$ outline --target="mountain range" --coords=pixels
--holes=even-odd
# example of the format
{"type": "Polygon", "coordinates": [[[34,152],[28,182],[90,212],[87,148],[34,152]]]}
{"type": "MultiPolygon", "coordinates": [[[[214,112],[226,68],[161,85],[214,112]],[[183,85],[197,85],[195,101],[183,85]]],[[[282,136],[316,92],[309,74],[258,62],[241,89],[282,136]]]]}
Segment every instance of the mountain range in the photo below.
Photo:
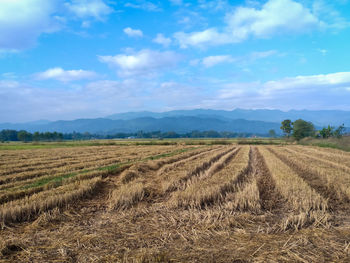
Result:
{"type": "Polygon", "coordinates": [[[48,131],[52,132],[54,131],[66,133],[74,132],[86,132],[100,134],[111,134],[121,132],[136,132],[141,130],[146,132],[157,131],[167,132],[172,131],[179,133],[183,133],[190,132],[194,130],[203,131],[213,130],[218,131],[228,131],[240,133],[244,133],[267,134],[270,129],[274,129],[280,135],[280,124],[282,120],[287,119],[295,120],[300,118],[314,123],[317,128],[329,125],[337,126],[343,124],[348,127],[350,126],[350,111],[326,110],[320,111],[300,110],[293,110],[285,112],[278,110],[254,110],[236,109],[231,111],[202,109],[195,110],[180,110],[164,112],[130,112],[114,114],[103,118],[85,119],[50,121],[43,120],[39,121],[23,123],[0,123],[0,130],[4,129],[25,130],[32,132],[38,131],[43,132],[48,131]]]}
{"type": "Polygon", "coordinates": [[[303,119],[311,122],[318,126],[323,126],[332,125],[337,126],[343,124],[343,123],[350,127],[350,111],[332,110],[321,110],[317,111],[305,110],[293,110],[287,111],[260,109],[255,110],[245,109],[235,109],[231,111],[204,109],[197,109],[193,110],[177,110],[165,112],[150,112],[146,111],[140,112],[130,112],[114,114],[106,117],[107,118],[115,120],[127,120],[144,117],[162,118],[167,117],[188,116],[192,116],[205,118],[210,117],[222,119],[240,119],[269,122],[277,122],[279,123],[285,119],[290,119],[293,121],[297,119],[303,119]]]}

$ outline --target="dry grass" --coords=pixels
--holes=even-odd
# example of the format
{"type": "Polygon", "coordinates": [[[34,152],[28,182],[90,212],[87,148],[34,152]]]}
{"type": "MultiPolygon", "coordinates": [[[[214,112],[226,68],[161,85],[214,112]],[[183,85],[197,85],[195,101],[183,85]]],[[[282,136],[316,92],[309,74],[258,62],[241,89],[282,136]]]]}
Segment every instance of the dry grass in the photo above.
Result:
{"type": "Polygon", "coordinates": [[[227,193],[234,190],[238,181],[239,176],[245,173],[248,167],[249,155],[249,146],[240,148],[233,152],[229,152],[210,167],[201,178],[195,177],[195,180],[189,180],[187,188],[183,191],[179,191],[174,194],[170,202],[179,207],[185,207],[202,208],[208,205],[221,202],[225,197],[227,193]]]}
{"type": "Polygon", "coordinates": [[[340,169],[335,166],[331,165],[329,161],[324,161],[319,158],[315,158],[311,156],[304,154],[301,158],[300,154],[288,148],[272,147],[273,151],[279,156],[285,160],[287,164],[296,169],[300,171],[300,175],[304,175],[303,179],[308,181],[308,184],[312,185],[320,194],[331,199],[336,199],[346,203],[350,197],[350,174],[341,169],[340,169]]]}
{"type": "MultiPolygon", "coordinates": [[[[110,176],[128,167],[127,163],[131,160],[136,161],[149,158],[166,155],[172,155],[184,150],[183,146],[160,146],[152,147],[139,146],[135,147],[99,147],[83,148],[87,151],[82,153],[81,148],[71,149],[54,149],[51,154],[48,150],[4,151],[0,153],[4,159],[24,158],[24,162],[18,162],[18,168],[12,164],[13,160],[8,164],[3,164],[0,169],[3,175],[0,178],[0,203],[2,212],[3,221],[22,221],[26,218],[32,218],[46,210],[44,202],[47,202],[47,209],[67,203],[82,193],[89,192],[88,188],[83,188],[76,186],[87,181],[94,178],[110,176]],[[44,203],[38,205],[37,198],[42,198],[44,203]],[[33,152],[32,160],[27,156],[28,152],[33,152]],[[99,154],[101,155],[93,158],[94,154],[99,154]],[[111,166],[106,166],[106,164],[114,164],[111,166]],[[69,157],[63,155],[68,153],[69,157]],[[77,152],[81,155],[76,156],[77,152]],[[124,165],[121,161],[125,161],[124,165]],[[53,154],[57,155],[55,158],[53,154]]],[[[157,169],[151,165],[157,164],[161,164],[162,160],[148,164],[148,168],[157,169]]],[[[190,149],[194,149],[194,147],[186,147],[190,149]]]]}
{"type": "Polygon", "coordinates": [[[189,152],[182,153],[175,156],[166,157],[159,160],[148,161],[144,163],[138,163],[134,165],[130,168],[124,171],[121,175],[121,179],[124,184],[129,182],[137,178],[150,171],[154,171],[161,170],[157,173],[161,173],[164,171],[164,167],[176,167],[179,163],[189,161],[193,159],[197,158],[202,154],[206,153],[211,149],[206,147],[207,148],[203,148],[189,152]]]}
{"type": "Polygon", "coordinates": [[[169,164],[173,165],[180,162],[192,160],[195,158],[199,158],[203,154],[208,153],[208,149],[207,148],[201,149],[194,152],[186,153],[173,157],[165,158],[160,160],[154,161],[149,161],[145,163],[134,164],[131,168],[125,171],[121,175],[121,181],[123,184],[120,188],[116,187],[113,191],[111,195],[111,200],[110,209],[124,209],[129,208],[139,202],[143,200],[145,196],[145,192],[147,192],[147,195],[155,195],[155,194],[150,185],[154,185],[153,181],[149,179],[151,173],[156,171],[169,164]]]}
{"type": "Polygon", "coordinates": [[[24,197],[28,197],[36,193],[43,191],[45,191],[56,188],[60,186],[70,184],[75,182],[80,181],[91,179],[97,177],[102,177],[110,175],[110,171],[106,170],[98,171],[93,171],[66,178],[59,176],[61,175],[41,177],[39,181],[37,180],[29,180],[22,182],[17,182],[9,184],[4,185],[5,189],[0,189],[0,205],[4,203],[20,199],[24,197]],[[10,191],[6,189],[12,189],[10,191]]]}
{"type": "Polygon", "coordinates": [[[194,177],[198,177],[205,176],[207,170],[216,162],[222,157],[226,154],[233,150],[232,148],[226,148],[220,149],[200,158],[194,160],[190,163],[184,163],[183,166],[179,167],[166,173],[162,182],[162,186],[163,192],[171,192],[180,189],[184,189],[187,185],[187,181],[194,177]]]}
{"type": "Polygon", "coordinates": [[[327,211],[328,207],[327,201],[321,196],[290,168],[280,160],[272,153],[266,149],[260,147],[260,150],[264,158],[272,176],[274,179],[279,192],[281,193],[289,205],[291,209],[281,224],[282,229],[285,230],[289,228],[293,228],[297,229],[313,224],[317,225],[328,226],[328,224],[330,217],[327,211]]]}
{"type": "MultiPolygon", "coordinates": [[[[47,176],[56,176],[76,172],[95,169],[119,163],[125,163],[125,162],[141,160],[149,156],[152,156],[160,154],[166,154],[182,148],[175,146],[157,146],[153,148],[143,146],[141,147],[120,147],[109,153],[109,156],[100,155],[99,151],[90,153],[89,158],[85,158],[84,156],[80,156],[70,152],[65,153],[62,149],[59,154],[55,163],[48,166],[47,164],[42,166],[35,163],[36,159],[32,160],[32,166],[23,168],[10,168],[6,166],[0,168],[0,185],[18,181],[22,181],[47,176]],[[61,162],[59,157],[66,154],[71,154],[74,162],[68,163],[67,161],[61,162]]],[[[19,152],[17,157],[13,157],[18,159],[22,157],[19,152]]],[[[50,155],[45,158],[49,158],[50,155]]],[[[18,160],[17,163],[21,163],[18,160]]]]}
{"type": "Polygon", "coordinates": [[[216,147],[212,148],[206,148],[206,150],[192,156],[188,158],[176,161],[177,162],[170,163],[165,165],[158,170],[157,175],[158,176],[160,177],[163,176],[169,172],[178,168],[180,168],[187,164],[192,162],[196,160],[201,160],[199,159],[204,158],[213,152],[217,152],[218,150],[222,148],[223,147],[216,147]]]}
{"type": "Polygon", "coordinates": [[[335,163],[344,165],[350,167],[350,153],[339,150],[333,149],[327,149],[318,147],[306,146],[295,146],[292,148],[300,153],[306,153],[312,156],[321,158],[335,163]]]}
{"type": "Polygon", "coordinates": [[[350,167],[346,164],[350,163],[350,158],[345,158],[347,157],[336,155],[338,154],[333,154],[329,156],[323,154],[321,153],[320,155],[319,151],[315,151],[308,152],[308,150],[302,152],[300,148],[292,147],[287,147],[288,150],[298,154],[301,157],[305,157],[314,159],[317,162],[321,162],[325,163],[329,166],[334,168],[335,169],[339,169],[344,171],[345,172],[350,173],[350,167]]]}
{"type": "Polygon", "coordinates": [[[298,212],[302,211],[305,212],[313,210],[327,211],[327,201],[323,198],[290,168],[280,160],[271,152],[264,148],[259,148],[260,151],[264,158],[278,189],[290,205],[294,212],[298,212]]]}
{"type": "Polygon", "coordinates": [[[84,181],[80,181],[66,186],[60,187],[54,190],[44,191],[26,198],[17,201],[9,202],[5,204],[0,206],[0,223],[5,224],[11,222],[18,222],[22,221],[29,220],[38,214],[47,211],[56,207],[61,207],[73,201],[84,197],[88,195],[93,193],[97,188],[100,182],[101,182],[101,178],[93,178],[93,179],[84,181]]]}
{"type": "MultiPolygon", "coordinates": [[[[60,176],[56,173],[39,177],[49,181],[39,184],[37,179],[10,182],[0,186],[0,199],[4,198],[0,210],[0,219],[3,227],[0,231],[0,262],[245,262],[350,262],[350,228],[349,203],[345,202],[343,190],[336,181],[346,185],[345,169],[347,157],[339,152],[329,153],[301,147],[252,146],[240,145],[214,147],[210,146],[172,155],[183,146],[163,147],[153,146],[128,148],[124,156],[115,156],[107,149],[85,147],[87,152],[77,151],[85,157],[67,158],[67,167],[82,160],[91,160],[88,154],[99,153],[99,160],[103,160],[103,155],[122,160],[143,160],[137,164],[128,163],[129,168],[120,175],[107,169],[95,169],[59,180],[60,176]],[[155,161],[147,157],[159,154],[155,161]],[[33,184],[27,190],[21,187],[33,184]],[[334,196],[337,191],[339,198],[334,196]]],[[[49,167],[58,161],[46,151],[33,153],[33,164],[27,151],[0,152],[0,171],[9,160],[11,169],[17,169],[11,158],[23,156],[25,165],[18,169],[18,174],[27,167],[34,168],[37,161],[40,173],[46,161],[49,167]]],[[[53,150],[57,155],[65,152],[53,150]]],[[[125,147],[115,151],[120,153],[125,147]]]]}
{"type": "Polygon", "coordinates": [[[281,228],[284,232],[285,231],[289,229],[298,230],[304,227],[312,225],[315,227],[329,228],[330,227],[331,215],[320,210],[317,211],[311,210],[306,212],[301,212],[297,214],[292,213],[285,217],[281,224],[281,228]]]}
{"type": "Polygon", "coordinates": [[[128,185],[130,184],[124,185],[119,189],[113,191],[110,197],[110,206],[109,204],[110,209],[124,209],[132,207],[135,204],[143,200],[143,199],[147,193],[146,189],[142,183],[135,183],[131,185],[128,185]]]}
{"type": "Polygon", "coordinates": [[[256,177],[251,180],[245,184],[238,184],[235,192],[231,192],[226,195],[225,199],[225,203],[223,204],[223,208],[232,211],[249,211],[253,213],[260,213],[261,209],[259,190],[256,177]]]}

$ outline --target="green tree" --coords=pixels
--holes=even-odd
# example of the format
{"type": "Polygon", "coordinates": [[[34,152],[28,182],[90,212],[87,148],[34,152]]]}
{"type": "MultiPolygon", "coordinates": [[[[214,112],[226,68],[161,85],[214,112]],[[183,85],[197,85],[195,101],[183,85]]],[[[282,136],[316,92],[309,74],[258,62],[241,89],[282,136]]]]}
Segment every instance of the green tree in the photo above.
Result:
{"type": "Polygon", "coordinates": [[[269,132],[269,136],[273,138],[275,138],[276,137],[276,133],[274,129],[270,129],[269,132]]]}
{"type": "Polygon", "coordinates": [[[293,130],[292,124],[293,124],[291,120],[287,119],[281,122],[281,124],[282,124],[280,128],[287,137],[289,137],[291,133],[293,130]]]}
{"type": "Polygon", "coordinates": [[[18,141],[17,131],[13,130],[2,130],[0,133],[0,140],[3,141],[18,141]]]}
{"type": "Polygon", "coordinates": [[[338,138],[341,138],[345,132],[345,127],[343,123],[342,125],[341,125],[334,131],[333,135],[338,138]]]}
{"type": "Polygon", "coordinates": [[[40,141],[41,139],[41,134],[38,132],[34,132],[33,137],[32,135],[33,141],[40,141]]]}
{"type": "Polygon", "coordinates": [[[331,127],[329,124],[327,128],[324,128],[319,132],[322,138],[328,138],[334,135],[334,127],[331,127]]]}
{"type": "Polygon", "coordinates": [[[18,140],[23,141],[25,142],[33,140],[32,139],[32,134],[27,132],[28,131],[22,130],[20,131],[19,131],[17,135],[18,139],[18,140]]]}
{"type": "Polygon", "coordinates": [[[300,119],[298,119],[292,123],[293,125],[293,132],[292,136],[296,139],[299,140],[306,137],[314,136],[315,132],[315,129],[313,124],[304,120],[300,119]]]}

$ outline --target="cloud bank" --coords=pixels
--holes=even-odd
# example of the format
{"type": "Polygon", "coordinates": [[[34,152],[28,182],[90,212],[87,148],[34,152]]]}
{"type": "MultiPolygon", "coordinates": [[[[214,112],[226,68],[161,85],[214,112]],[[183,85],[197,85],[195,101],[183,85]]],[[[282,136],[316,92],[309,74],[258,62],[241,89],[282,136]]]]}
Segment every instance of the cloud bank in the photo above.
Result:
{"type": "Polygon", "coordinates": [[[97,73],[93,72],[94,71],[78,70],[65,70],[59,67],[55,67],[57,68],[53,68],[46,70],[46,71],[35,74],[36,79],[41,80],[45,80],[52,79],[57,80],[63,82],[68,82],[86,79],[91,79],[97,77],[97,73]]]}
{"type": "Polygon", "coordinates": [[[179,60],[179,56],[175,52],[169,51],[160,52],[155,50],[144,49],[137,52],[133,52],[130,54],[118,54],[114,56],[99,56],[100,62],[106,63],[112,67],[117,69],[118,75],[121,77],[142,76],[155,74],[161,71],[171,67],[175,66],[179,60]]]}
{"type": "Polygon", "coordinates": [[[293,33],[301,33],[311,29],[320,27],[325,24],[317,18],[312,12],[301,4],[291,0],[268,0],[260,9],[248,7],[238,7],[233,12],[226,14],[225,20],[226,26],[220,30],[214,27],[201,31],[187,33],[183,32],[176,32],[174,36],[181,48],[194,47],[203,47],[243,42],[250,37],[259,38],[268,38],[276,34],[293,33]]]}

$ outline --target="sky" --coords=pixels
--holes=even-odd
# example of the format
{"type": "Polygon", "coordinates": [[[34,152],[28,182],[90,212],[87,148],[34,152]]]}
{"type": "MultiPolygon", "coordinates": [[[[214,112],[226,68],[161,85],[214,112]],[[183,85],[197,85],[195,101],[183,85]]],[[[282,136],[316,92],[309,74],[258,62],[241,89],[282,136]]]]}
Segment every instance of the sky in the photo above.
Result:
{"type": "Polygon", "coordinates": [[[160,1],[138,0],[0,0],[0,122],[25,122],[39,120],[51,120],[104,117],[116,113],[134,111],[166,111],[178,109],[267,109],[350,110],[350,0],[269,0],[265,1],[187,0],[166,0],[160,1]]]}

